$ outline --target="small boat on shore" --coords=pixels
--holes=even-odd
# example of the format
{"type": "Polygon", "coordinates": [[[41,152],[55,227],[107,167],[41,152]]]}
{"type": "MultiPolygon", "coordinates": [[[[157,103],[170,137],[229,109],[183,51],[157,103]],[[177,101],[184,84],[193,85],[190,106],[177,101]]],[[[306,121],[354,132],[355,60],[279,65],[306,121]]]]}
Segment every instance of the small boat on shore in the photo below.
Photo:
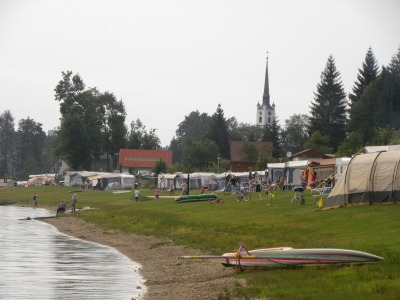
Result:
{"type": "Polygon", "coordinates": [[[10,200],[0,200],[0,205],[11,205],[16,203],[18,201],[10,200]]]}
{"type": "Polygon", "coordinates": [[[213,194],[200,194],[198,195],[188,195],[180,196],[176,198],[176,202],[181,203],[191,202],[204,201],[214,200],[218,198],[213,194]]]}
{"type": "Polygon", "coordinates": [[[310,266],[335,264],[339,265],[348,264],[355,264],[374,263],[384,259],[383,258],[369,253],[359,251],[343,249],[316,248],[306,249],[296,249],[289,247],[268,248],[252,250],[247,250],[241,243],[237,252],[227,253],[220,256],[205,255],[203,256],[180,256],[181,259],[197,259],[203,261],[209,261],[218,262],[227,267],[237,266],[250,267],[290,266],[310,266]]]}

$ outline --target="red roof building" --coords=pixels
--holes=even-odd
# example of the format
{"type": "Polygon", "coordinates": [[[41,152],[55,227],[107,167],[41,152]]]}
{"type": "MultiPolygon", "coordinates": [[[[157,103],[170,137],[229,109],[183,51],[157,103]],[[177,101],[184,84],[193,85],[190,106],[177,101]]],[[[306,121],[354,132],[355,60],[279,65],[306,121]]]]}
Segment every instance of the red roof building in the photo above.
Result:
{"type": "Polygon", "coordinates": [[[163,159],[166,163],[168,168],[172,166],[172,151],[168,150],[154,150],[132,149],[120,149],[119,161],[121,168],[125,172],[131,168],[142,170],[150,170],[155,168],[156,164],[159,159],[163,159]]]}

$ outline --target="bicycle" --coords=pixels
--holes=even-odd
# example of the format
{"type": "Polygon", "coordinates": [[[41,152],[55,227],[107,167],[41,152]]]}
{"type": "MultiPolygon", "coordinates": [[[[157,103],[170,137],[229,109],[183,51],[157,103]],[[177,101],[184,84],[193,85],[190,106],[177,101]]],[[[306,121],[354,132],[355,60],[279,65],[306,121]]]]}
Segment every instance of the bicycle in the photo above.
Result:
{"type": "Polygon", "coordinates": [[[237,191],[236,194],[236,198],[237,202],[239,202],[243,200],[246,202],[250,201],[251,199],[251,192],[247,190],[240,190],[242,191],[237,191]]]}

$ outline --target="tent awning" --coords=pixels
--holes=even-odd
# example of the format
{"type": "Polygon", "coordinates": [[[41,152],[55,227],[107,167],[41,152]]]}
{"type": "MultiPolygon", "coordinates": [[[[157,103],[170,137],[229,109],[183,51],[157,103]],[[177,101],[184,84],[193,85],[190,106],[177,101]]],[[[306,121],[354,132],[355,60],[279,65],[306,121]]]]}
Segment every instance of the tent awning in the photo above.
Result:
{"type": "Polygon", "coordinates": [[[90,181],[95,180],[97,180],[103,177],[100,175],[93,175],[95,176],[90,176],[86,178],[90,181]]]}

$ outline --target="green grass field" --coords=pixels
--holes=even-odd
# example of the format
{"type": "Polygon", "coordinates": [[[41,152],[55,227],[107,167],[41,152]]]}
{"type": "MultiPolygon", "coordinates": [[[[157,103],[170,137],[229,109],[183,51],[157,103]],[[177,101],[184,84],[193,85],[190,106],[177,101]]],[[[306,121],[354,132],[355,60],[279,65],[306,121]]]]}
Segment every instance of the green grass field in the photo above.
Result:
{"type": "MultiPolygon", "coordinates": [[[[400,299],[400,205],[365,206],[319,211],[317,205],[313,204],[309,191],[305,191],[306,205],[299,205],[299,201],[290,205],[293,191],[278,191],[271,207],[268,200],[259,201],[259,193],[253,193],[251,202],[237,202],[234,196],[222,193],[217,196],[224,200],[224,204],[215,205],[208,202],[186,203],[178,204],[172,199],[161,199],[157,202],[151,197],[154,191],[142,189],[138,205],[133,198],[133,193],[114,194],[110,191],[85,191],[77,193],[79,198],[77,208],[88,207],[99,209],[80,212],[77,216],[107,229],[116,229],[126,232],[171,239],[176,243],[200,249],[206,254],[213,254],[217,255],[237,249],[237,242],[241,241],[250,249],[283,246],[298,248],[339,248],[363,251],[383,257],[385,260],[375,264],[344,266],[294,267],[280,267],[265,269],[254,269],[238,274],[232,268],[232,276],[244,276],[248,282],[248,287],[237,288],[238,295],[244,299],[262,298],[269,299],[400,299]]],[[[32,197],[35,191],[39,196],[39,207],[56,207],[61,199],[67,200],[69,209],[73,188],[44,186],[40,187],[0,189],[0,200],[15,200],[24,205],[32,205],[32,197]]],[[[161,196],[170,194],[162,191],[161,196]]]]}

